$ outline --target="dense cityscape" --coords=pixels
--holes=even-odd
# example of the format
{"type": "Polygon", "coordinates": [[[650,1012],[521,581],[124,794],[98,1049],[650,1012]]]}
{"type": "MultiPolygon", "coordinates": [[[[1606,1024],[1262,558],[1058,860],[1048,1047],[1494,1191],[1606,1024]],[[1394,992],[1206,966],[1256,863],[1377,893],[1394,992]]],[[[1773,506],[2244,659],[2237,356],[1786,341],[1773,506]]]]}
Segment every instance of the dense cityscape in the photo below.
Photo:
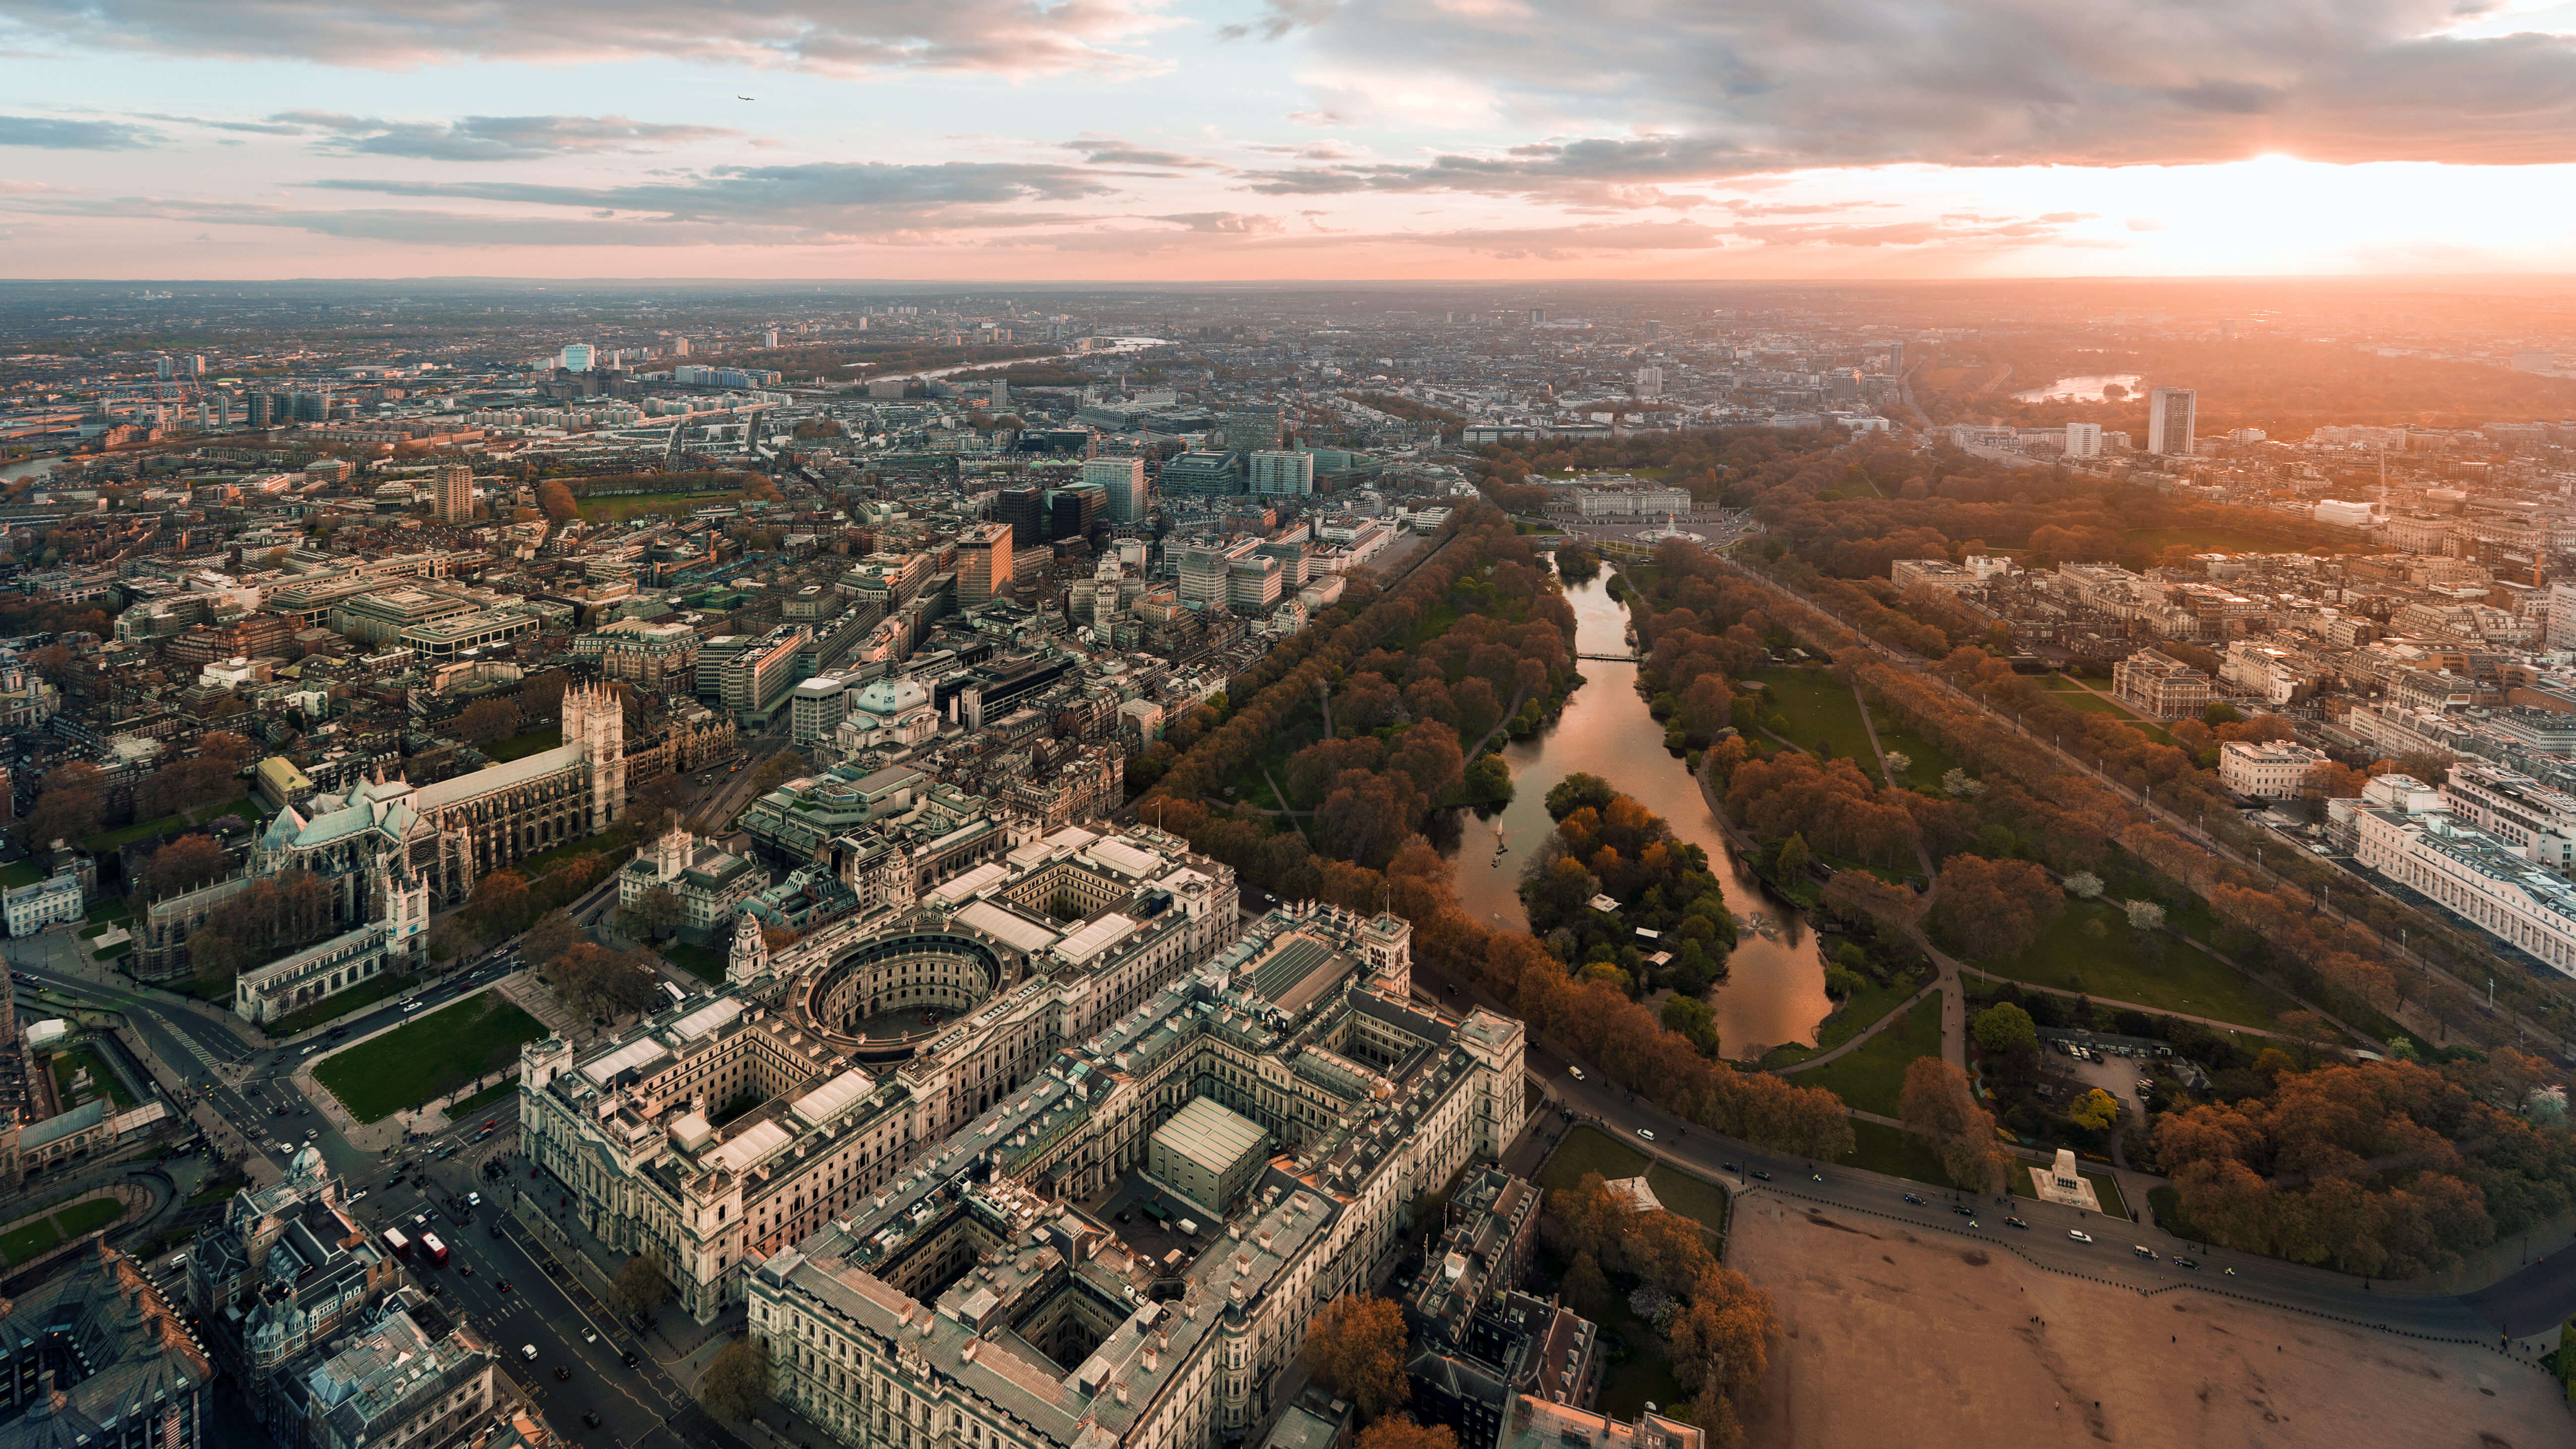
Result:
{"type": "Polygon", "coordinates": [[[181,283],[8,288],[0,683],[6,714],[5,1314],[24,1321],[4,1440],[130,1445],[904,1444],[1432,1449],[1811,1442],[1794,1416],[1890,1413],[1925,1388],[1901,1375],[1842,1411],[1813,1398],[1871,1338],[1951,1332],[1990,1397],[2043,1363],[2107,1434],[2126,1381],[2079,1351],[2222,1379],[2236,1340],[2270,1334],[2273,1410],[2535,1426],[2564,1411],[2576,933],[2576,393],[2545,307],[2379,294],[2387,328],[2333,328],[2349,288],[2166,287],[2156,312],[2099,283],[1973,296],[1888,286],[1079,290],[181,283]],[[2366,1351],[2448,1390],[2354,1390],[2343,1375],[2366,1351]],[[2329,414],[2309,383],[2332,368],[2379,379],[2329,414]],[[2192,1325],[2149,1345],[2138,1294],[2192,1325]]]}

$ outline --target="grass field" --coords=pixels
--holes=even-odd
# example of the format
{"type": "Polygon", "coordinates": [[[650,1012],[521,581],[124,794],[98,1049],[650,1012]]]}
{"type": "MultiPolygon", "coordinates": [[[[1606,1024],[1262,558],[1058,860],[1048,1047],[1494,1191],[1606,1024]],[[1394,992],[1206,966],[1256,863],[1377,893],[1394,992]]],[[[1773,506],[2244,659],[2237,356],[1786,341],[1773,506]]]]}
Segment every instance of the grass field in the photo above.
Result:
{"type": "Polygon", "coordinates": [[[282,1039],[407,990],[418,981],[414,975],[383,975],[360,986],[341,992],[311,1006],[270,1023],[266,1029],[271,1039],[282,1039]]]}
{"type": "Polygon", "coordinates": [[[314,1077],[360,1122],[375,1123],[395,1112],[450,1092],[467,1082],[516,1062],[520,1045],[545,1037],[547,1031],[534,1017],[488,990],[324,1059],[314,1077]]]}
{"type": "Polygon", "coordinates": [[[30,861],[22,860],[0,867],[0,887],[14,888],[41,883],[46,878],[44,872],[30,861]]]}
{"type": "Polygon", "coordinates": [[[623,851],[634,845],[632,832],[625,826],[619,825],[601,833],[561,843],[522,861],[520,869],[532,878],[541,875],[555,865],[575,857],[623,851]]]}
{"type": "Polygon", "coordinates": [[[514,1096],[518,1090],[518,1082],[514,1079],[501,1082],[449,1105],[445,1111],[451,1121],[463,1121],[494,1104],[514,1096]]]}
{"type": "Polygon", "coordinates": [[[1982,961],[1975,964],[1993,973],[2030,984],[2080,991],[2099,999],[2122,1001],[2160,1010],[2268,1029],[2294,1003],[2195,947],[2160,933],[2144,936],[2132,931],[2119,907],[2107,900],[2073,903],[2029,951],[2008,962],[1982,961]],[[2101,922],[2104,932],[2097,936],[2086,933],[2086,922],[2101,922]]]}
{"type": "Polygon", "coordinates": [[[59,1097],[68,1102],[71,1094],[71,1085],[77,1073],[86,1069],[92,1089],[104,1092],[119,1110],[131,1109],[136,1103],[132,1093],[91,1047],[83,1047],[72,1051],[56,1054],[50,1062],[59,1097]]]}
{"type": "Polygon", "coordinates": [[[528,732],[493,743],[483,751],[494,762],[509,762],[545,750],[556,748],[562,743],[560,724],[528,732]]]}
{"type": "Polygon", "coordinates": [[[1647,1171],[1648,1186],[1667,1210],[1696,1220],[1711,1232],[1722,1237],[1726,1230],[1731,1200],[1725,1189],[1658,1162],[1647,1171]]]}
{"type": "Polygon", "coordinates": [[[1899,724],[1893,712],[1880,705],[1872,705],[1871,716],[1882,748],[1888,752],[1905,754],[1912,764],[1897,776],[1899,783],[1929,794],[1938,794],[1940,778],[1949,770],[1961,767],[1962,762],[1945,748],[1899,724]]]}
{"type": "Polygon", "coordinates": [[[1543,1189],[1560,1190],[1576,1186],[1586,1172],[1595,1172],[1613,1181],[1636,1176],[1648,1169],[1649,1161],[1643,1153],[1594,1128],[1580,1127],[1568,1133],[1542,1166],[1537,1180],[1543,1189]]]}
{"type": "Polygon", "coordinates": [[[1927,1140],[1880,1123],[1854,1119],[1851,1123],[1856,1146],[1838,1161],[1842,1165],[1922,1182],[1946,1190],[1950,1185],[1944,1175],[1937,1151],[1927,1140]]]}
{"type": "Polygon", "coordinates": [[[1920,979],[1911,978],[1892,985],[1871,984],[1854,995],[1817,1027],[1818,1042],[1813,1047],[1793,1044],[1778,1047],[1765,1054],[1759,1065],[1769,1071],[1806,1061],[1847,1041],[1878,1021],[1924,985],[1920,979]]]}
{"type": "Polygon", "coordinates": [[[69,1240],[114,1222],[124,1213],[124,1204],[113,1198],[101,1198],[78,1204],[28,1222],[0,1236],[0,1255],[13,1264],[23,1263],[69,1240]]]}
{"type": "Polygon", "coordinates": [[[84,848],[93,854],[101,854],[182,826],[204,825],[221,815],[232,815],[255,825],[263,817],[247,796],[199,811],[175,814],[93,835],[84,842],[84,848]]]}
{"type": "Polygon", "coordinates": [[[1903,1018],[1846,1055],[1792,1078],[1800,1086],[1822,1086],[1834,1091],[1850,1108],[1892,1117],[1898,1115],[1900,1090],[1906,1069],[1917,1057],[1942,1055],[1940,996],[1927,997],[1903,1018]]]}
{"type": "Polygon", "coordinates": [[[587,522],[618,522],[649,512],[674,517],[685,517],[696,507],[738,502],[743,495],[738,491],[693,494],[639,494],[576,499],[580,515],[587,522]]]}
{"type": "Polygon", "coordinates": [[[725,955],[709,948],[678,941],[672,941],[653,948],[667,960],[710,984],[720,986],[724,983],[727,963],[725,955]]]}
{"type": "Polygon", "coordinates": [[[1858,702],[1849,686],[1822,669],[1764,668],[1745,676],[1763,683],[1769,701],[1764,712],[1765,721],[1773,712],[1783,716],[1790,722],[1783,734],[1792,742],[1811,751],[1824,744],[1834,756],[1856,758],[1874,775],[1876,764],[1858,702]]]}

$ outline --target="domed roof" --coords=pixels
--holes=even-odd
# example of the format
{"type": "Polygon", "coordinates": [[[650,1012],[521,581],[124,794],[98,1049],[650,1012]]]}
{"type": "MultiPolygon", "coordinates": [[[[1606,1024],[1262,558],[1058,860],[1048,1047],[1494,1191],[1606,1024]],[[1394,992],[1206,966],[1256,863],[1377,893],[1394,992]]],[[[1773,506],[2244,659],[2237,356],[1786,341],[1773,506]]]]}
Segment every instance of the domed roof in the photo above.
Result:
{"type": "Polygon", "coordinates": [[[881,717],[890,717],[927,704],[930,699],[930,692],[917,681],[910,679],[880,679],[865,686],[856,696],[854,708],[881,717]]]}

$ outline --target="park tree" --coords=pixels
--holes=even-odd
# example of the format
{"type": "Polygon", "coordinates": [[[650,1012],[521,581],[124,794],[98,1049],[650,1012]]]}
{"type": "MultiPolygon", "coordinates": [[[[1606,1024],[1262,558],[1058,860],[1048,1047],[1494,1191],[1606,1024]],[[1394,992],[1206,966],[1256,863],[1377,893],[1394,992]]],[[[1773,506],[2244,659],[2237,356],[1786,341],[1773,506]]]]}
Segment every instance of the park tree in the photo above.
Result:
{"type": "Polygon", "coordinates": [[[48,772],[41,782],[39,798],[25,818],[23,839],[31,846],[41,848],[58,839],[77,844],[97,832],[106,819],[105,773],[96,765],[75,760],[48,772]]]}
{"type": "Polygon", "coordinates": [[[468,908],[489,928],[506,929],[524,909],[528,894],[528,881],[514,870],[493,870],[476,882],[469,898],[468,908]]]}
{"type": "Polygon", "coordinates": [[[522,954],[524,959],[540,967],[546,965],[583,940],[581,929],[562,910],[556,910],[548,913],[528,929],[522,940],[522,954]]]}
{"type": "Polygon", "coordinates": [[[549,480],[540,484],[537,490],[537,506],[551,520],[559,524],[579,518],[579,506],[568,486],[558,480],[549,480]]]}
{"type": "Polygon", "coordinates": [[[699,1393],[702,1401],[729,1417],[742,1418],[770,1397],[771,1363],[767,1340],[745,1334],[729,1343],[711,1359],[700,1380],[699,1393]]]}
{"type": "Polygon", "coordinates": [[[458,738],[477,745],[486,745],[519,733],[523,720],[519,706],[512,699],[488,698],[469,704],[456,718],[449,731],[458,738]]]}
{"type": "Polygon", "coordinates": [[[2089,1132],[2099,1133],[2106,1131],[2118,1120],[2120,1109],[2119,1101],[2104,1089],[2094,1088],[2070,1107],[2069,1119],[2075,1126],[2089,1132]]]}
{"type": "Polygon", "coordinates": [[[142,868],[142,882],[146,890],[156,898],[173,895],[213,880],[223,873],[226,864],[222,847],[208,835],[188,834],[168,843],[156,851],[142,868]]]}
{"type": "Polygon", "coordinates": [[[1703,1054],[1714,1057],[1719,1053],[1720,1043],[1713,1012],[1706,1002],[1697,996],[1677,992],[1666,1000],[1660,1012],[1660,1020],[1665,1027],[1690,1040],[1703,1054]]]}
{"type": "Polygon", "coordinates": [[[1408,1340],[1401,1307],[1392,1300],[1367,1295],[1343,1294],[1313,1318],[1302,1352],[1311,1370],[1334,1394],[1353,1403],[1363,1421],[1373,1421],[1407,1399],[1404,1366],[1408,1340]]]}
{"type": "Polygon", "coordinates": [[[687,909],[676,895],[666,887],[657,886],[642,893],[621,910],[622,921],[649,939],[667,935],[686,923],[687,909]]]}
{"type": "Polygon", "coordinates": [[[2018,860],[1991,860],[1971,854],[1956,854],[1942,862],[1932,922],[1960,943],[1971,957],[2008,960],[2029,948],[2065,909],[2063,893],[2039,864],[2018,860]]]}
{"type": "Polygon", "coordinates": [[[620,1269],[611,1286],[612,1301],[623,1317],[653,1312],[671,1300],[674,1290],[658,1259],[652,1252],[635,1252],[620,1269]]]}
{"type": "Polygon", "coordinates": [[[2152,932],[2163,927],[2166,916],[2164,906],[2149,900],[2126,900],[2120,903],[2132,929],[2141,932],[2152,932]]]}
{"type": "Polygon", "coordinates": [[[1813,851],[1802,834],[1793,832],[1782,844],[1777,857],[1778,872],[1783,879],[1793,881],[1801,879],[1807,874],[1813,863],[1813,851]]]}
{"type": "Polygon", "coordinates": [[[2000,1002],[1978,1013],[1971,1021],[1971,1031],[1982,1051],[2000,1054],[2019,1049],[2035,1048],[2037,1043],[2035,1021],[2024,1008],[2012,1002],[2000,1002]]]}
{"type": "Polygon", "coordinates": [[[1567,1302],[1585,1317],[1595,1322],[1603,1322],[1616,1306],[1612,1288],[1593,1253],[1577,1252],[1567,1270],[1562,1286],[1567,1302]]]}
{"type": "Polygon", "coordinates": [[[1981,1192],[1998,1190],[2003,1183],[2005,1163],[1994,1139],[1994,1119],[1978,1102],[1963,1070],[1936,1057],[1919,1057],[1908,1065],[1900,1094],[1900,1116],[1906,1130],[1930,1141],[1940,1156],[1945,1175],[1956,1187],[1981,1192]]]}
{"type": "Polygon", "coordinates": [[[1561,821],[1582,808],[1605,809],[1617,796],[1618,792],[1606,779],[1594,774],[1579,772],[1570,774],[1549,790],[1545,800],[1547,811],[1552,819],[1561,821]]]}

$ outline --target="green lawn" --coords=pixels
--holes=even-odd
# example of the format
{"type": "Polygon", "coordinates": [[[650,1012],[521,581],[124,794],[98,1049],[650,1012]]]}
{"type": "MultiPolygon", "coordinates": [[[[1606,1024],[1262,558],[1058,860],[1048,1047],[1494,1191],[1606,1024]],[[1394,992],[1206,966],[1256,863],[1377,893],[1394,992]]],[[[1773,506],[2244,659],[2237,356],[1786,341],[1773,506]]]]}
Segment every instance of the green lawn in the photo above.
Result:
{"type": "Polygon", "coordinates": [[[1899,723],[1895,714],[1884,706],[1874,704],[1869,712],[1882,747],[1886,752],[1905,754],[1911,762],[1910,768],[1897,776],[1899,783],[1929,794],[1939,794],[1941,777],[1949,770],[1962,767],[1962,762],[1948,750],[1899,723]]]}
{"type": "Polygon", "coordinates": [[[272,1040],[288,1037],[405,991],[417,982],[417,976],[387,974],[337,994],[268,1024],[265,1029],[272,1040]]]}
{"type": "Polygon", "coordinates": [[[534,730],[496,742],[484,748],[485,755],[495,762],[510,762],[544,750],[556,748],[562,743],[560,725],[534,730]]]}
{"type": "Polygon", "coordinates": [[[2121,909],[2106,899],[2092,902],[2070,901],[2068,909],[2029,951],[2009,962],[1979,961],[1980,968],[2029,984],[2081,991],[2093,997],[2268,1029],[2293,1002],[2191,945],[2159,933],[2147,937],[2131,930],[2121,909]],[[2092,937],[2083,928],[2091,921],[2101,922],[2104,934],[2092,937]]]}
{"type": "Polygon", "coordinates": [[[1638,1176],[1647,1170],[1650,1160],[1641,1152],[1596,1129],[1581,1126],[1568,1133],[1541,1168],[1537,1181],[1543,1189],[1560,1190],[1575,1187],[1587,1172],[1598,1173],[1609,1181],[1638,1176]]]}
{"type": "Polygon", "coordinates": [[[1648,1186],[1668,1211],[1697,1220],[1712,1233],[1722,1237],[1727,1227],[1731,1199],[1725,1189],[1657,1162],[1647,1172],[1648,1186]]]}
{"type": "Polygon", "coordinates": [[[51,1066],[59,1097],[68,1102],[72,1091],[71,1085],[77,1073],[86,1069],[93,1088],[106,1094],[118,1110],[131,1109],[135,1104],[134,1097],[124,1084],[90,1047],[81,1048],[53,1055],[51,1066]]]}
{"type": "Polygon", "coordinates": [[[46,878],[45,873],[30,861],[21,860],[0,867],[0,887],[14,888],[41,883],[46,878]]]}
{"type": "Polygon", "coordinates": [[[184,1199],[184,1206],[202,1206],[226,1201],[243,1190],[246,1184],[239,1182],[226,1182],[210,1186],[184,1199]]]}
{"type": "Polygon", "coordinates": [[[1760,1066],[1769,1071],[1806,1061],[1849,1040],[1871,1026],[1921,988],[1924,983],[1920,978],[1909,978],[1892,985],[1880,985],[1873,980],[1866,988],[1855,993],[1817,1027],[1818,1042],[1813,1047],[1793,1044],[1774,1048],[1763,1056],[1760,1066]]]}
{"type": "Polygon", "coordinates": [[[617,522],[645,513],[657,513],[683,519],[696,507],[738,502],[743,495],[738,491],[691,494],[662,493],[608,496],[576,499],[580,516],[588,522],[617,522]]]}
{"type": "Polygon", "coordinates": [[[478,1077],[516,1062],[520,1045],[548,1035],[541,1022],[488,990],[328,1057],[315,1070],[315,1077],[359,1121],[373,1123],[403,1109],[445,1094],[478,1077]]]}
{"type": "Polygon", "coordinates": [[[2103,695],[2081,688],[2054,692],[2056,702],[2084,712],[2108,715],[2118,719],[2161,743],[2172,744],[2171,734],[2166,727],[2103,695]]]}
{"type": "MultiPolygon", "coordinates": [[[[2124,1219],[2129,1217],[2128,1208],[2114,1180],[2109,1174],[2079,1167],[2079,1175],[2095,1187],[2098,1199],[2107,1215],[2124,1219]]],[[[2037,1200],[2037,1194],[2032,1182],[2029,1170],[2035,1164],[2017,1157],[2008,1157],[2010,1185],[2015,1196],[2037,1200]]]]}
{"type": "Polygon", "coordinates": [[[114,946],[94,953],[94,959],[103,962],[116,960],[132,952],[135,946],[135,942],[129,939],[114,946]]]}
{"type": "Polygon", "coordinates": [[[727,965],[727,956],[710,948],[676,940],[653,948],[671,963],[713,985],[724,985],[727,965]]]}
{"type": "Polygon", "coordinates": [[[119,896],[107,896],[89,904],[85,913],[86,920],[93,922],[129,923],[132,919],[132,913],[125,899],[119,896]]]}
{"type": "Polygon", "coordinates": [[[498,1083],[450,1105],[445,1111],[451,1121],[461,1121],[495,1103],[513,1096],[518,1091],[518,1082],[513,1079],[498,1083]]]}
{"type": "Polygon", "coordinates": [[[533,879],[559,863],[576,857],[625,850],[633,844],[632,832],[621,824],[599,834],[561,843],[522,861],[519,869],[533,879]]]}
{"type": "Polygon", "coordinates": [[[124,1213],[123,1204],[112,1197],[88,1201],[32,1220],[0,1236],[0,1256],[13,1264],[23,1263],[71,1239],[114,1222],[124,1213]]]}
{"type": "Polygon", "coordinates": [[[1768,700],[1763,714],[1766,723],[1773,712],[1785,716],[1789,723],[1784,737],[1801,747],[1813,751],[1822,742],[1834,756],[1856,758],[1874,774],[1875,762],[1859,703],[1850,686],[1822,668],[1763,668],[1746,676],[1763,684],[1768,700]]]}
{"type": "Polygon", "coordinates": [[[222,815],[233,815],[255,825],[263,818],[255,805],[246,796],[204,810],[172,815],[93,835],[83,845],[91,854],[102,854],[138,840],[147,839],[164,831],[191,825],[203,825],[222,815]]]}
{"type": "Polygon", "coordinates": [[[1917,1058],[1942,1056],[1941,999],[1937,994],[1925,999],[1902,1019],[1846,1055],[1792,1078],[1801,1086],[1822,1086],[1834,1091],[1851,1108],[1891,1117],[1899,1114],[1899,1097],[1906,1068],[1917,1058]]]}
{"type": "Polygon", "coordinates": [[[1839,1164],[1921,1182],[1947,1191],[1950,1186],[1936,1149],[1925,1139],[1877,1122],[1852,1120],[1855,1148],[1840,1159],[1839,1164]]]}

